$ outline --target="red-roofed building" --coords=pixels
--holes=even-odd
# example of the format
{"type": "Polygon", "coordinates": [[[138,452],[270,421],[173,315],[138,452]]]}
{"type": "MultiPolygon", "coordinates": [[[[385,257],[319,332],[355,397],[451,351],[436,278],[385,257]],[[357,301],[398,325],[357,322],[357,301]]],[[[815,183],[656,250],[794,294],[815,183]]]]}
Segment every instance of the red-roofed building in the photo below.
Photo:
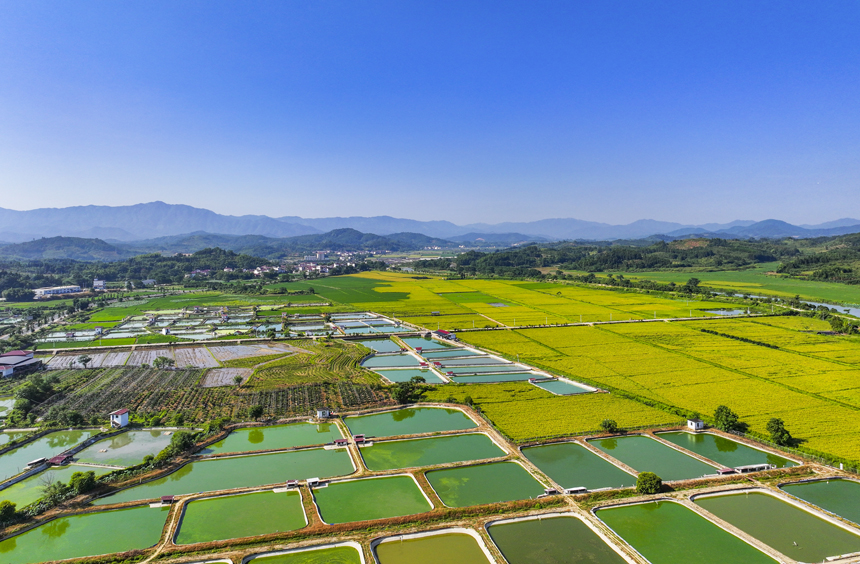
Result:
{"type": "Polygon", "coordinates": [[[121,428],[127,426],[129,421],[129,409],[120,409],[109,414],[111,427],[117,428],[121,428]]]}

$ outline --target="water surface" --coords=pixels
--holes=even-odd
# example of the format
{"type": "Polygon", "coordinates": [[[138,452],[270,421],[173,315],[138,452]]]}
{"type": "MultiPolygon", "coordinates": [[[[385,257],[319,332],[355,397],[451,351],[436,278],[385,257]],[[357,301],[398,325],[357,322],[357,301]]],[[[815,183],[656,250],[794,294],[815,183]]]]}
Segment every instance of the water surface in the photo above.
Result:
{"type": "Polygon", "coordinates": [[[411,476],[391,476],[332,483],[327,487],[314,489],[313,494],[322,518],[324,522],[332,524],[388,518],[421,513],[431,510],[431,506],[411,476]]]}
{"type": "Polygon", "coordinates": [[[31,564],[40,562],[83,557],[142,549],[153,546],[159,541],[168,512],[168,508],[152,509],[147,506],[63,517],[53,520],[19,535],[0,542],[0,559],[5,564],[31,564]]]}
{"type": "Polygon", "coordinates": [[[228,496],[192,501],[186,505],[176,540],[176,544],[188,544],[223,540],[297,530],[307,525],[299,491],[277,493],[268,491],[232,496],[228,496]]]}
{"type": "Polygon", "coordinates": [[[504,456],[505,452],[484,434],[466,434],[438,437],[380,442],[361,449],[362,456],[368,469],[374,471],[380,471],[486,459],[504,456]]]}
{"type": "Polygon", "coordinates": [[[759,492],[698,498],[694,501],[703,508],[784,554],[801,562],[819,562],[828,557],[860,551],[860,536],[853,534],[838,526],[773,496],[759,492]]]}
{"type": "Polygon", "coordinates": [[[375,552],[381,564],[434,564],[447,563],[468,564],[489,564],[487,557],[474,537],[460,533],[450,533],[397,541],[383,542],[376,546],[375,552]]]}
{"type": "Polygon", "coordinates": [[[425,379],[425,382],[429,384],[441,384],[446,382],[434,372],[429,370],[411,369],[392,369],[390,370],[376,369],[373,371],[394,383],[402,382],[406,382],[410,381],[412,377],[419,376],[425,379]]]}
{"type": "Polygon", "coordinates": [[[708,465],[645,436],[628,436],[618,438],[596,439],[589,442],[615,458],[639,472],[647,471],[656,473],[664,481],[671,481],[698,478],[704,475],[716,473],[716,468],[708,465]]]}
{"type": "Polygon", "coordinates": [[[512,462],[500,462],[496,463],[457,468],[451,468],[427,472],[426,477],[442,501],[449,507],[460,507],[535,498],[544,493],[544,487],[519,464],[512,462]]]}
{"type": "Polygon", "coordinates": [[[424,407],[418,408],[408,408],[380,413],[345,418],[345,422],[352,434],[364,434],[370,437],[392,436],[471,429],[477,427],[476,423],[461,411],[456,409],[424,407]]]}
{"type": "Polygon", "coordinates": [[[625,560],[579,519],[571,516],[554,516],[551,517],[491,525],[488,529],[489,534],[509,564],[626,564],[625,560]]]}
{"type": "Polygon", "coordinates": [[[570,395],[584,393],[592,393],[591,389],[585,387],[566,380],[550,380],[552,381],[535,382],[534,385],[554,394],[561,395],[570,395]]]}
{"type": "Polygon", "coordinates": [[[348,546],[342,546],[307,550],[301,550],[285,554],[268,556],[266,555],[255,557],[248,563],[261,564],[362,564],[361,557],[356,549],[348,546]]]}
{"type": "Polygon", "coordinates": [[[841,479],[831,479],[780,486],[788,493],[860,525],[860,483],[851,480],[841,479]]]}
{"type": "Polygon", "coordinates": [[[299,480],[314,477],[333,477],[351,474],[354,470],[350,456],[345,450],[311,449],[298,451],[197,461],[187,464],[166,477],[123,490],[113,495],[96,500],[94,504],[101,505],[156,498],[169,495],[178,495],[223,490],[241,487],[254,487],[272,484],[282,484],[291,479],[299,480]]]}
{"type": "Polygon", "coordinates": [[[27,463],[40,458],[50,458],[59,454],[82,442],[97,432],[92,430],[77,430],[75,431],[60,431],[51,433],[6,453],[0,456],[0,480],[5,480],[23,471],[27,463]]]}
{"type": "Polygon", "coordinates": [[[741,466],[766,463],[774,465],[780,468],[795,466],[796,464],[782,457],[752,448],[724,437],[708,433],[691,433],[683,431],[675,431],[657,434],[661,438],[724,466],[731,468],[741,466]]]}
{"type": "Polygon", "coordinates": [[[31,476],[0,491],[0,500],[7,500],[16,504],[19,510],[41,498],[43,494],[43,488],[53,482],[61,482],[67,484],[73,473],[93,471],[97,477],[113,471],[106,468],[91,467],[72,465],[65,466],[53,466],[35,475],[31,476]]]}
{"type": "Polygon", "coordinates": [[[156,430],[134,431],[128,431],[95,443],[74,456],[77,461],[94,464],[101,464],[126,467],[142,463],[144,457],[148,455],[156,455],[170,443],[173,431],[156,430]]]}
{"type": "Polygon", "coordinates": [[[664,501],[660,501],[598,510],[597,516],[635,549],[653,564],[773,564],[775,560],[681,504],[664,501]]]}
{"type": "Polygon", "coordinates": [[[636,478],[582,446],[571,442],[522,448],[523,455],[563,488],[585,487],[589,490],[605,488],[623,488],[636,486],[636,478]]]}
{"type": "Polygon", "coordinates": [[[207,447],[200,452],[204,454],[210,454],[282,449],[303,446],[319,445],[332,443],[336,439],[343,438],[337,425],[333,423],[323,423],[315,424],[303,422],[284,425],[242,428],[234,430],[224,439],[207,447]]]}

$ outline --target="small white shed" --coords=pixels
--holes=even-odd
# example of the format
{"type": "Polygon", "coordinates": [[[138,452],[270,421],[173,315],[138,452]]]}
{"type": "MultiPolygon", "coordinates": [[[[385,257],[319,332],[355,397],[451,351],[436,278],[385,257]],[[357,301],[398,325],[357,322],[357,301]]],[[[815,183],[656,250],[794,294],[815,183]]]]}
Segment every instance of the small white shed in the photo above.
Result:
{"type": "Polygon", "coordinates": [[[110,418],[110,423],[111,427],[116,428],[122,428],[127,426],[129,422],[129,409],[120,409],[109,414],[110,418]]]}
{"type": "Polygon", "coordinates": [[[318,408],[316,411],[316,418],[319,419],[326,419],[331,417],[331,410],[327,408],[318,408]]]}
{"type": "Polygon", "coordinates": [[[701,419],[695,418],[693,419],[687,419],[687,426],[689,430],[696,431],[700,431],[704,429],[704,423],[701,419]]]}

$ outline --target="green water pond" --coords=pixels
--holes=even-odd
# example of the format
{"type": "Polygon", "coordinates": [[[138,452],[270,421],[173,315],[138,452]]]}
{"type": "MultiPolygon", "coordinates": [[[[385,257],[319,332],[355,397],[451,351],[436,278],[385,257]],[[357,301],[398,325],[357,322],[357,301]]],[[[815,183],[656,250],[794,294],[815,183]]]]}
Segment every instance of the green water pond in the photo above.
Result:
{"type": "Polygon", "coordinates": [[[402,409],[380,413],[345,418],[345,422],[352,434],[364,434],[369,437],[377,437],[394,436],[471,429],[477,427],[476,423],[461,411],[456,409],[424,407],[402,409]]]}
{"type": "Polygon", "coordinates": [[[707,474],[716,474],[716,468],[673,449],[649,437],[643,436],[629,436],[625,437],[589,440],[590,443],[639,472],[647,471],[656,473],[664,481],[672,481],[698,478],[707,474]]]}
{"type": "Polygon", "coordinates": [[[374,471],[380,471],[486,459],[504,456],[505,452],[484,434],[474,433],[470,434],[392,441],[375,443],[371,446],[361,448],[362,456],[368,469],[374,471]]]}
{"type": "Polygon", "coordinates": [[[0,560],[5,564],[29,564],[41,562],[98,555],[142,549],[153,546],[159,541],[169,509],[152,509],[147,506],[78,515],[56,519],[14,537],[0,541],[0,560]]]}
{"type": "Polygon", "coordinates": [[[375,548],[375,552],[381,564],[437,564],[441,563],[474,564],[489,564],[489,560],[474,537],[461,533],[450,533],[410,539],[389,541],[378,544],[375,548]]]}
{"type": "Polygon", "coordinates": [[[363,340],[356,342],[378,353],[388,353],[399,352],[401,349],[400,345],[390,339],[373,339],[369,340],[363,340]]]}
{"type": "Polygon", "coordinates": [[[101,464],[126,467],[141,463],[146,455],[156,455],[168,445],[172,437],[173,431],[155,430],[145,430],[143,431],[128,431],[95,443],[75,455],[75,460],[92,464],[101,464]]]}
{"type": "Polygon", "coordinates": [[[347,546],[340,546],[338,547],[333,547],[304,550],[275,555],[264,555],[253,558],[248,564],[362,564],[361,556],[355,548],[347,546]]]}
{"type": "Polygon", "coordinates": [[[299,480],[314,477],[333,477],[351,474],[354,470],[349,454],[344,450],[309,449],[299,451],[204,460],[189,463],[165,477],[123,490],[113,495],[96,500],[95,505],[101,505],[156,498],[169,495],[179,495],[244,487],[254,487],[272,484],[282,484],[291,479],[299,480]]]}
{"type": "Polygon", "coordinates": [[[552,381],[537,382],[533,384],[551,393],[559,395],[571,395],[585,393],[590,393],[593,391],[587,388],[565,380],[550,380],[552,381]]]}
{"type": "Polygon", "coordinates": [[[698,498],[694,501],[703,508],[784,554],[801,562],[819,562],[828,557],[860,551],[860,537],[785,501],[761,492],[747,493],[698,498]]]}
{"type": "Polygon", "coordinates": [[[730,468],[741,466],[757,464],[772,464],[779,468],[795,466],[796,464],[782,457],[752,448],[724,437],[708,433],[691,433],[683,431],[664,432],[657,435],[662,439],[670,442],[724,466],[730,468]]]}
{"type": "Polygon", "coordinates": [[[860,525],[860,483],[851,480],[841,479],[829,479],[781,486],[781,488],[788,493],[860,525]]]}
{"type": "Polygon", "coordinates": [[[226,438],[203,449],[200,454],[213,454],[256,451],[281,449],[304,446],[328,444],[339,438],[343,438],[337,425],[333,423],[325,423],[315,424],[303,422],[291,424],[272,426],[243,428],[232,431],[226,438]]]}
{"type": "Polygon", "coordinates": [[[420,363],[418,359],[412,355],[404,353],[395,355],[375,356],[369,358],[362,362],[362,366],[366,368],[389,367],[417,367],[420,363]]]}
{"type": "Polygon", "coordinates": [[[426,477],[444,504],[451,507],[460,507],[535,498],[544,493],[544,487],[520,465],[514,462],[501,462],[496,463],[456,468],[451,468],[427,472],[426,477]]]}
{"type": "Polygon", "coordinates": [[[571,564],[575,563],[600,564],[626,564],[625,560],[608,545],[581,520],[571,516],[555,516],[545,518],[511,522],[491,525],[488,529],[489,534],[509,564],[571,564]]]}
{"type": "Polygon", "coordinates": [[[78,430],[76,431],[60,431],[51,433],[6,453],[0,456],[0,480],[5,480],[23,471],[27,463],[40,458],[50,458],[63,452],[91,437],[97,431],[89,430],[78,430]]]}
{"type": "Polygon", "coordinates": [[[29,433],[21,432],[0,432],[0,447],[4,446],[10,442],[21,438],[27,435],[29,433]]]}
{"type": "Polygon", "coordinates": [[[412,377],[419,376],[425,379],[426,383],[431,384],[441,384],[446,382],[431,370],[409,369],[391,369],[387,370],[381,369],[375,369],[374,372],[395,383],[410,381],[412,377]]]}
{"type": "Polygon", "coordinates": [[[186,505],[176,540],[176,544],[188,544],[233,539],[296,530],[302,528],[307,524],[299,492],[295,491],[277,493],[270,491],[219,497],[193,501],[186,505]]]}
{"type": "Polygon", "coordinates": [[[774,560],[762,552],[679,503],[664,501],[658,501],[598,510],[596,515],[635,549],[653,564],[774,564],[774,560]]]}
{"type": "Polygon", "coordinates": [[[506,373],[474,375],[466,376],[456,376],[452,377],[452,382],[465,384],[484,383],[510,382],[519,381],[526,381],[535,376],[533,373],[525,372],[504,372],[506,373]]]}
{"type": "Polygon", "coordinates": [[[7,500],[16,504],[19,510],[42,497],[42,491],[46,484],[56,481],[68,484],[69,480],[74,472],[84,472],[93,471],[97,478],[112,471],[111,469],[71,465],[65,466],[53,466],[48,469],[14,484],[0,491],[0,500],[7,500]]]}
{"type": "Polygon", "coordinates": [[[589,491],[604,488],[623,488],[635,486],[636,478],[590,451],[585,447],[575,443],[569,442],[522,448],[523,455],[553,480],[564,488],[586,487],[589,491]]]}
{"type": "Polygon", "coordinates": [[[419,337],[404,337],[400,339],[409,346],[413,348],[421,348],[425,351],[453,348],[453,345],[432,339],[427,339],[419,337]]]}
{"type": "Polygon", "coordinates": [[[431,510],[431,506],[411,476],[391,476],[331,483],[328,487],[313,489],[314,498],[324,522],[332,524],[379,519],[416,514],[431,510]]]}

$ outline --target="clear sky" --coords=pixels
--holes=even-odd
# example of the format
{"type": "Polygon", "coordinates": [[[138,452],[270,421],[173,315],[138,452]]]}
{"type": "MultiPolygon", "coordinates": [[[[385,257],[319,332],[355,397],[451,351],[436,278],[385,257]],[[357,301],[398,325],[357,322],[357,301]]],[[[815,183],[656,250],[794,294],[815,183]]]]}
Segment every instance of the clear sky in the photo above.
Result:
{"type": "Polygon", "coordinates": [[[387,215],[468,223],[568,217],[622,224],[644,217],[685,223],[774,218],[807,224],[860,214],[860,1],[555,1],[262,1],[0,1],[0,207],[23,209],[89,204],[120,205],[159,200],[208,208],[221,213],[280,216],[387,215]]]}

